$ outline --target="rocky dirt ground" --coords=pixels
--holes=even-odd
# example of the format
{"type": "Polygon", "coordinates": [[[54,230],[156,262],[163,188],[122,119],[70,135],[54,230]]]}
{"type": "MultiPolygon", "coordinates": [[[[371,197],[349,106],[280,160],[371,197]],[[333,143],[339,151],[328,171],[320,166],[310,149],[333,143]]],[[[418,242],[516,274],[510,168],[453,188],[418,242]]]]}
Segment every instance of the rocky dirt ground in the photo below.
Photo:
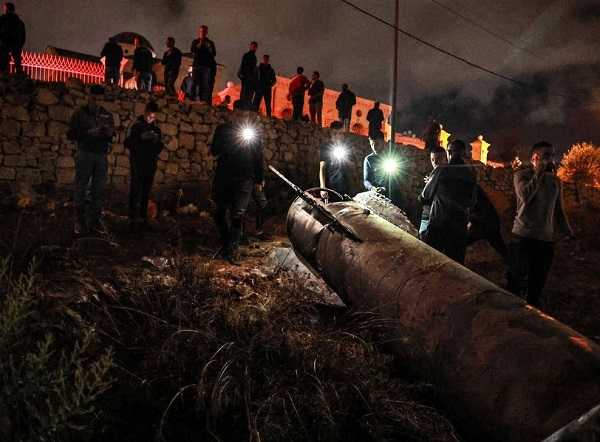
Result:
{"type": "MultiPolygon", "coordinates": [[[[410,364],[410,347],[405,358],[391,358],[379,346],[386,336],[386,325],[367,315],[330,304],[320,294],[307,289],[307,282],[283,272],[274,272],[267,258],[275,248],[288,247],[280,217],[272,218],[268,226],[275,238],[268,242],[252,241],[242,249],[243,264],[236,267],[216,258],[219,240],[212,220],[207,212],[161,216],[153,224],[153,231],[142,235],[128,233],[122,207],[105,213],[109,234],[104,237],[73,237],[70,206],[52,201],[37,202],[36,206],[6,209],[0,220],[0,255],[10,255],[14,271],[25,269],[35,256],[37,263],[35,292],[52,312],[61,311],[94,328],[99,336],[99,347],[113,349],[112,387],[98,399],[93,411],[78,419],[78,427],[86,429],[86,439],[69,436],[68,440],[147,440],[193,440],[208,436],[223,440],[408,440],[431,441],[472,440],[440,390],[410,364]],[[172,343],[181,334],[188,337],[172,343]]],[[[583,333],[600,341],[600,277],[597,271],[600,243],[594,224],[582,209],[574,218],[578,239],[559,244],[547,292],[547,312],[583,333]]],[[[483,242],[469,249],[467,266],[500,285],[504,285],[504,268],[498,256],[483,242]]]]}

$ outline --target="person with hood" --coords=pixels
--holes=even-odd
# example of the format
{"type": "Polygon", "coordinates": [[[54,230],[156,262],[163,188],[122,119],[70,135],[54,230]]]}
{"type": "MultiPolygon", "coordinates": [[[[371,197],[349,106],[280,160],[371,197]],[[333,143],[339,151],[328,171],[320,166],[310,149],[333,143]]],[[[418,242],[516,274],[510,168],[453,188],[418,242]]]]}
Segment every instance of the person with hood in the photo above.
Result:
{"type": "Polygon", "coordinates": [[[167,50],[163,53],[162,64],[164,67],[164,78],[165,90],[168,95],[176,96],[175,83],[179,75],[180,68],[182,63],[182,53],[175,45],[175,39],[172,37],[168,37],[166,41],[167,50]]]}
{"type": "Polygon", "coordinates": [[[344,129],[347,133],[349,131],[350,127],[353,106],[356,104],[356,97],[354,93],[350,90],[348,84],[342,84],[342,91],[338,97],[336,101],[336,109],[338,110],[339,120],[343,123],[344,129]]]}
{"type": "Polygon", "coordinates": [[[136,75],[138,83],[138,89],[144,91],[151,92],[152,90],[153,69],[154,61],[153,55],[149,48],[143,46],[140,38],[137,35],[134,39],[134,44],[135,48],[133,62],[133,70],[136,75]]]}
{"type": "Polygon", "coordinates": [[[92,85],[89,91],[88,102],[74,113],[70,121],[67,138],[77,143],[76,169],[74,203],[76,214],[74,230],[76,234],[82,233],[83,229],[102,234],[105,230],[101,221],[101,217],[108,166],[107,161],[107,155],[110,150],[115,131],[113,115],[97,103],[98,97],[104,94],[104,87],[97,85],[92,85]],[[91,199],[88,212],[86,206],[86,195],[89,188],[91,199]]]}
{"type": "Polygon", "coordinates": [[[114,37],[111,37],[104,46],[101,53],[101,57],[104,57],[105,75],[105,83],[108,85],[118,85],[120,80],[121,63],[123,59],[123,50],[114,37]]]}
{"type": "Polygon", "coordinates": [[[514,174],[514,186],[517,202],[517,210],[512,230],[513,240],[510,246],[511,252],[511,265],[509,269],[508,288],[511,292],[524,297],[530,305],[541,307],[543,290],[554,256],[554,245],[556,240],[573,236],[573,231],[568,221],[563,205],[562,184],[556,174],[556,166],[554,162],[554,147],[548,142],[542,141],[533,145],[531,152],[531,167],[518,167],[514,174]]]}
{"type": "Polygon", "coordinates": [[[251,110],[256,87],[257,73],[257,60],[256,53],[258,46],[257,42],[252,41],[249,46],[249,50],[243,55],[238,73],[238,77],[241,81],[241,86],[240,99],[244,110],[251,110]]]}
{"type": "Polygon", "coordinates": [[[158,105],[151,101],[146,106],[144,114],[139,116],[130,128],[124,143],[125,148],[129,150],[130,171],[129,216],[130,230],[133,232],[148,228],[148,207],[149,197],[157,167],[158,158],[164,147],[161,130],[156,123],[156,114],[159,110],[158,105]]]}
{"type": "Polygon", "coordinates": [[[193,55],[193,59],[194,98],[205,102],[211,105],[215,78],[217,70],[216,55],[216,47],[214,42],[208,38],[208,26],[202,25],[198,30],[198,37],[192,42],[190,51],[193,55]]]}
{"type": "Polygon", "coordinates": [[[270,118],[272,114],[272,89],[277,81],[275,72],[270,63],[270,56],[265,54],[261,63],[258,68],[258,75],[256,89],[254,97],[253,106],[254,110],[258,112],[260,108],[261,102],[264,98],[266,114],[270,118]]]}
{"type": "Polygon", "coordinates": [[[470,213],[476,202],[476,191],[477,185],[475,171],[463,161],[466,154],[466,144],[461,140],[453,140],[448,147],[448,167],[438,167],[434,170],[421,195],[421,201],[431,201],[429,224],[424,236],[424,241],[431,246],[459,263],[464,264],[465,259],[468,231],[468,225],[470,213]]]}
{"type": "Polygon", "coordinates": [[[241,236],[244,217],[253,192],[262,193],[264,184],[263,147],[260,133],[256,127],[230,121],[221,124],[216,128],[211,147],[211,152],[216,158],[216,167],[213,185],[214,198],[217,208],[215,219],[222,243],[221,255],[232,264],[237,264],[238,258],[238,250],[241,236]]]}
{"type": "Polygon", "coordinates": [[[15,73],[22,74],[22,49],[26,40],[26,31],[24,23],[16,13],[16,9],[13,3],[7,2],[3,4],[3,14],[0,18],[0,73],[9,71],[10,56],[12,56],[15,68],[15,73]]]}
{"type": "Polygon", "coordinates": [[[287,99],[292,101],[293,111],[292,119],[295,121],[301,121],[303,117],[303,113],[305,94],[311,83],[303,73],[305,69],[301,66],[297,68],[297,74],[291,79],[289,86],[288,95],[287,99]]]}

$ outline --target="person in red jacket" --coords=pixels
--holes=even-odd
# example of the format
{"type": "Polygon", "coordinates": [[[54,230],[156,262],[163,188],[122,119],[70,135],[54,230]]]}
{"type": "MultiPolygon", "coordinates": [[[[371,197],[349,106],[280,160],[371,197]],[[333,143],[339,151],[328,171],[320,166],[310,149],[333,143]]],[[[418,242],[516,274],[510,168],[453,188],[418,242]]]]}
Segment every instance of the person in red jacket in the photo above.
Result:
{"type": "Polygon", "coordinates": [[[293,121],[299,121],[302,119],[305,93],[310,86],[310,82],[307,77],[303,75],[304,70],[303,67],[297,67],[297,75],[293,77],[289,85],[288,100],[292,100],[293,110],[293,121]]]}

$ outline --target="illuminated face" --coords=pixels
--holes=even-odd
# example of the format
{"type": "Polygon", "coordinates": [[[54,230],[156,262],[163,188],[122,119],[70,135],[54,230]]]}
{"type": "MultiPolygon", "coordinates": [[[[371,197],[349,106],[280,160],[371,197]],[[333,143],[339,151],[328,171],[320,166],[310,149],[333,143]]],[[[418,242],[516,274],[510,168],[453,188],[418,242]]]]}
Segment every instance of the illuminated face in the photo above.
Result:
{"type": "Polygon", "coordinates": [[[208,28],[205,26],[201,26],[198,31],[198,37],[202,39],[206,38],[208,34],[208,28]]]}
{"type": "Polygon", "coordinates": [[[156,114],[153,112],[149,112],[145,114],[145,118],[146,122],[150,124],[154,122],[156,119],[156,114]]]}
{"type": "Polygon", "coordinates": [[[251,45],[250,43],[250,47],[249,45],[250,50],[255,52],[256,51],[258,46],[257,45],[257,44],[252,43],[251,45]]]}

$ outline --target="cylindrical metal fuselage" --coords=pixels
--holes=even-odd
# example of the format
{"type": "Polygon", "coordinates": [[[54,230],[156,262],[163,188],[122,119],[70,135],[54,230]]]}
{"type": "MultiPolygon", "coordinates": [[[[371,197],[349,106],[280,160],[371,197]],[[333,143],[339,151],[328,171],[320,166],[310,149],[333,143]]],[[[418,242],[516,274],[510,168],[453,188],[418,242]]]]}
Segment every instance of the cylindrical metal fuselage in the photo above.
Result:
{"type": "Polygon", "coordinates": [[[397,322],[399,329],[415,337],[448,392],[459,400],[461,407],[486,434],[486,440],[513,441],[539,441],[600,403],[600,347],[589,339],[436,251],[414,237],[379,217],[368,213],[356,202],[329,203],[327,207],[344,224],[352,229],[363,242],[355,241],[325,226],[303,201],[297,199],[289,210],[287,222],[288,233],[295,251],[347,304],[362,310],[369,309],[397,322]]]}

